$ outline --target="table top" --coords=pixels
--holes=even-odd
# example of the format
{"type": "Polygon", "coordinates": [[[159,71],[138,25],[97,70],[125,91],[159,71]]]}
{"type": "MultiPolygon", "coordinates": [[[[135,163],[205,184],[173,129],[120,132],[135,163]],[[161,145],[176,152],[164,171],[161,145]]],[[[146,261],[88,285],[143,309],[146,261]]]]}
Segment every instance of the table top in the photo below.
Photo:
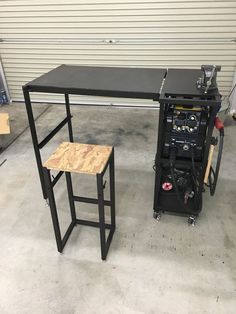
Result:
{"type": "Polygon", "coordinates": [[[116,67],[104,67],[84,66],[62,65],[26,84],[25,87],[32,91],[39,92],[62,93],[85,95],[134,98],[159,100],[161,86],[167,70],[163,69],[116,67]]]}
{"type": "MultiPolygon", "coordinates": [[[[165,96],[170,95],[187,97],[202,96],[206,97],[206,94],[202,91],[197,88],[197,84],[196,83],[198,79],[202,76],[202,71],[197,69],[168,69],[168,70],[163,87],[161,95],[162,94],[165,98],[165,96]]],[[[207,96],[218,96],[220,95],[218,89],[216,89],[212,91],[208,91],[207,96]]]]}

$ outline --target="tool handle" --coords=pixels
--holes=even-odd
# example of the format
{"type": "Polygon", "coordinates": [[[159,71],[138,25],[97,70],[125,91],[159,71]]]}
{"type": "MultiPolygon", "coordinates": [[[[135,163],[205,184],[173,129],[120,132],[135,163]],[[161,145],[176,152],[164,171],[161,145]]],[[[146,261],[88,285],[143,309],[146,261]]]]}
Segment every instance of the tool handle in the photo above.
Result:
{"type": "Polygon", "coordinates": [[[210,171],[210,169],[212,162],[214,150],[215,146],[214,145],[210,145],[210,148],[208,157],[208,161],[207,165],[204,179],[204,183],[206,184],[208,183],[208,179],[210,171]]]}

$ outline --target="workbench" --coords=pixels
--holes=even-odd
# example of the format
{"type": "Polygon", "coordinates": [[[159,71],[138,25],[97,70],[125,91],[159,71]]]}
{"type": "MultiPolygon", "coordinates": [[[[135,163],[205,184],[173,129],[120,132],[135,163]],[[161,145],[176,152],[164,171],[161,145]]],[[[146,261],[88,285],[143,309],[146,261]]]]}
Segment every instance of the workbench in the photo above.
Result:
{"type": "MultiPolygon", "coordinates": [[[[143,99],[150,99],[158,102],[162,85],[168,69],[136,68],[108,67],[74,66],[72,65],[62,65],[58,67],[23,86],[23,90],[26,107],[33,144],[39,174],[44,198],[47,199],[47,193],[44,179],[41,154],[40,150],[54,137],[63,126],[68,125],[69,140],[73,143],[73,130],[72,128],[69,95],[71,94],[97,96],[115,97],[143,99]],[[38,140],[30,96],[31,92],[53,93],[65,94],[66,117],[40,142],[38,140]]],[[[59,180],[61,172],[54,179],[59,180]]]]}

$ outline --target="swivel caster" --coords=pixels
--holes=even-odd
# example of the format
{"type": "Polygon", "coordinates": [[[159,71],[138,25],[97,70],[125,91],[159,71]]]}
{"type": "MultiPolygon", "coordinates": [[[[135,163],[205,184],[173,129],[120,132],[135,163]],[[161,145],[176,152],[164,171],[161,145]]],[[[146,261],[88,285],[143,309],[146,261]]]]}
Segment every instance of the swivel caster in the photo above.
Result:
{"type": "Polygon", "coordinates": [[[158,212],[154,211],[153,214],[153,218],[157,220],[158,221],[160,221],[161,217],[161,212],[158,212]]]}
{"type": "Polygon", "coordinates": [[[194,227],[196,224],[197,217],[195,216],[189,216],[188,219],[188,224],[194,227]]]}

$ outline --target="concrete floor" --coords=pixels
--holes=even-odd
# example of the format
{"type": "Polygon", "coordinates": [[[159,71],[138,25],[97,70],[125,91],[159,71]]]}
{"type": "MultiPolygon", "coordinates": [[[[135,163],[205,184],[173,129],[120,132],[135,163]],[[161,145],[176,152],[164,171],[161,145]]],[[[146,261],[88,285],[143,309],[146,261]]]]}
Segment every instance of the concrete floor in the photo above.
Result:
{"type": "MultiPolygon", "coordinates": [[[[16,103],[12,105],[4,105],[0,106],[0,112],[5,112],[9,113],[9,120],[11,131],[11,133],[6,135],[0,135],[0,145],[1,151],[5,149],[15,141],[25,130],[28,126],[28,121],[25,109],[25,107],[21,105],[16,107],[16,103]]],[[[49,108],[49,105],[44,104],[46,105],[35,106],[34,111],[34,115],[36,120],[41,115],[49,108]]]]}
{"type": "MultiPolygon", "coordinates": [[[[116,157],[116,187],[117,227],[106,263],[100,260],[99,233],[96,228],[77,226],[67,244],[62,255],[57,253],[49,209],[42,198],[30,134],[28,129],[19,136],[12,145],[0,155],[0,161],[8,159],[0,168],[1,187],[0,194],[0,237],[1,241],[0,274],[0,314],[32,314],[117,313],[151,313],[155,314],[216,313],[236,313],[236,225],[235,186],[236,174],[235,155],[236,149],[235,126],[230,122],[226,129],[224,156],[216,195],[213,199],[207,191],[204,196],[204,207],[199,220],[195,228],[188,226],[186,218],[166,215],[158,222],[152,218],[153,189],[154,175],[152,168],[156,145],[156,135],[158,114],[157,110],[140,109],[80,108],[72,106],[75,139],[84,142],[114,145],[116,157]]],[[[42,112],[47,109],[37,120],[37,126],[41,138],[64,117],[64,106],[46,106],[37,104],[33,107],[42,112]]],[[[66,198],[65,182],[62,180],[56,188],[56,195],[59,205],[59,213],[63,231],[69,222],[68,204],[66,198]]],[[[94,177],[73,176],[75,194],[95,195],[94,177]]],[[[45,159],[60,142],[67,139],[67,131],[65,127],[42,152],[45,159]]],[[[81,205],[77,210],[79,216],[96,219],[98,210],[92,205],[81,205]]],[[[13,104],[11,111],[21,123],[21,128],[25,127],[25,113],[22,104],[13,104]]]]}

